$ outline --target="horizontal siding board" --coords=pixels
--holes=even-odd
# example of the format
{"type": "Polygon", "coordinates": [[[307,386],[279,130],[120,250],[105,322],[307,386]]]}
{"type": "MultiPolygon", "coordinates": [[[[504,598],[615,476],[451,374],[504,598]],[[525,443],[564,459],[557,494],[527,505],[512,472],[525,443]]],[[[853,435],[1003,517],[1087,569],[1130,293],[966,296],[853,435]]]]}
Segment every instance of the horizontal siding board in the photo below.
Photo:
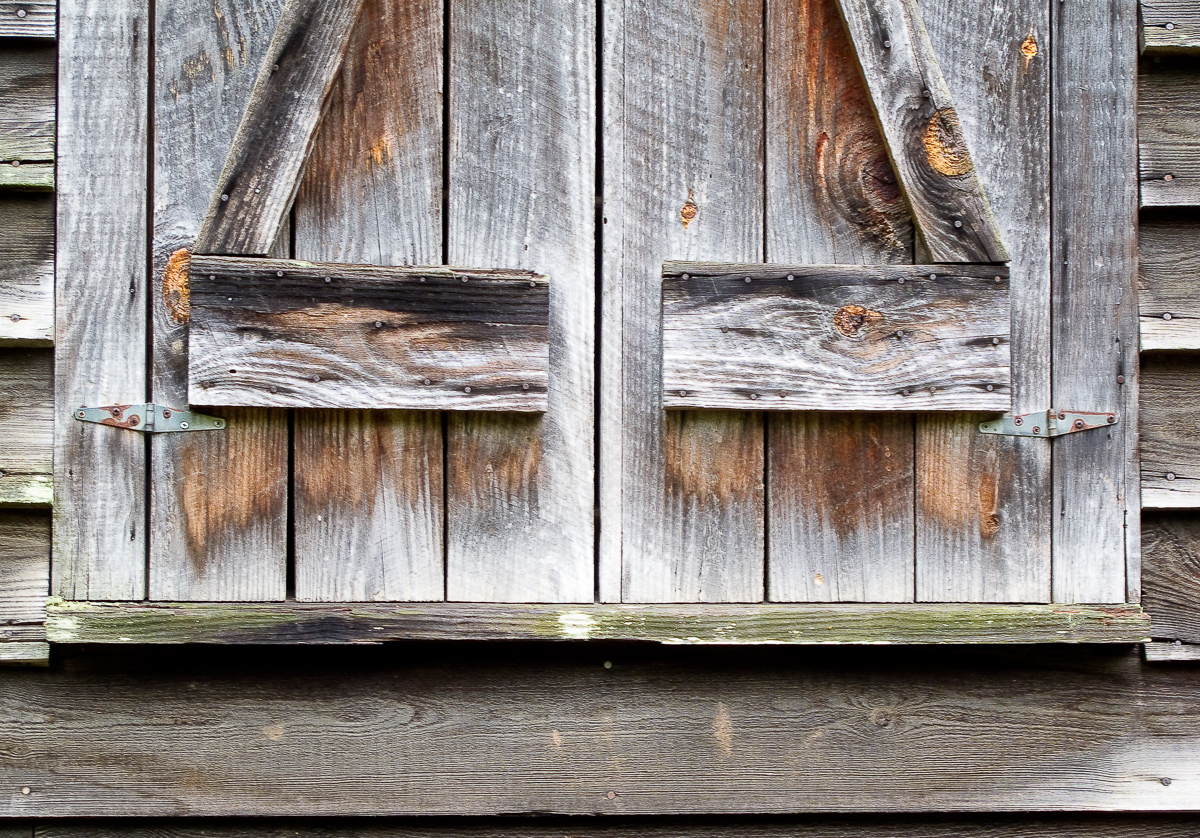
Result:
{"type": "Polygon", "coordinates": [[[1138,79],[1138,139],[1142,207],[1200,205],[1200,70],[1172,68],[1161,72],[1143,72],[1138,79]]]}
{"type": "Polygon", "coordinates": [[[52,191],[55,187],[56,181],[55,165],[49,162],[15,163],[0,166],[0,190],[52,191]]]}
{"type": "Polygon", "coordinates": [[[46,513],[22,511],[0,511],[0,653],[6,644],[20,642],[45,642],[44,619],[49,583],[50,539],[50,521],[46,513]]]}
{"type": "Polygon", "coordinates": [[[1148,513],[1144,516],[1143,604],[1152,619],[1151,635],[1156,638],[1200,643],[1200,515],[1192,512],[1148,513]]]}
{"type": "Polygon", "coordinates": [[[49,506],[52,500],[53,390],[53,357],[47,349],[10,349],[0,351],[0,436],[3,440],[0,450],[0,506],[49,506]]]}
{"type": "Polygon", "coordinates": [[[0,0],[0,37],[51,39],[57,36],[57,0],[0,0]]]}
{"type": "Polygon", "coordinates": [[[1151,55],[1173,54],[1200,55],[1200,8],[1194,0],[1147,0],[1141,4],[1141,45],[1144,54],[1151,55]]]}
{"type": "Polygon", "coordinates": [[[30,193],[0,193],[0,346],[11,345],[47,346],[53,344],[54,308],[55,201],[53,195],[30,193]]]}
{"type": "MultiPolygon", "coordinates": [[[[15,161],[52,161],[54,157],[55,121],[56,50],[53,44],[5,44],[0,53],[0,164],[15,161]]],[[[6,3],[0,2],[0,36],[4,35],[4,21],[7,16],[6,3]]]]}
{"type": "Polygon", "coordinates": [[[1200,391],[1200,359],[1195,356],[1171,356],[1151,355],[1142,359],[1141,409],[1140,411],[1142,508],[1177,508],[1200,507],[1200,425],[1196,420],[1196,398],[1200,391]]]}
{"type": "Polygon", "coordinates": [[[1200,221],[1143,218],[1139,230],[1139,309],[1141,350],[1200,350],[1200,299],[1196,292],[1200,284],[1200,221]]]}

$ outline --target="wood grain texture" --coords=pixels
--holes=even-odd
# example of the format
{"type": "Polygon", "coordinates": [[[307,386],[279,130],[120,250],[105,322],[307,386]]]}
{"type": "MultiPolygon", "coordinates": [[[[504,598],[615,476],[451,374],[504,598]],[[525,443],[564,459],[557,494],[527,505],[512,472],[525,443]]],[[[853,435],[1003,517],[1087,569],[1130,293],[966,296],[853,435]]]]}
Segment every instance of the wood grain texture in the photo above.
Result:
{"type": "Polygon", "coordinates": [[[50,346],[53,341],[55,222],[55,198],[49,194],[11,194],[0,195],[0,345],[50,346]]]}
{"type": "Polygon", "coordinates": [[[1174,512],[1148,513],[1144,516],[1143,601],[1146,612],[1152,616],[1152,637],[1200,644],[1200,516],[1192,512],[1174,512]]]}
{"type": "Polygon", "coordinates": [[[337,74],[363,0],[286,0],[258,71],[258,75],[196,239],[196,254],[268,255],[286,221],[300,181],[303,165],[313,144],[329,88],[337,74]]]}
{"type": "MultiPolygon", "coordinates": [[[[1018,414],[1046,409],[1050,404],[1050,119],[1049,7],[1041,0],[1014,0],[988,7],[945,0],[922,0],[921,8],[929,36],[955,100],[962,131],[974,153],[976,171],[992,201],[995,220],[1011,254],[1012,408],[1018,414]]],[[[1051,594],[1051,446],[1043,440],[980,434],[977,426],[984,416],[920,416],[917,421],[916,580],[918,601],[1048,602],[1051,594]]]]}
{"type": "MultiPolygon", "coordinates": [[[[434,264],[442,261],[443,21],[440,3],[368,0],[360,13],[301,184],[295,207],[295,245],[297,258],[390,265],[434,264]]],[[[293,498],[296,598],[319,601],[436,600],[444,597],[443,486],[442,418],[434,412],[364,411],[299,411],[295,417],[293,498]]]]}
{"type": "Polygon", "coordinates": [[[55,167],[53,163],[46,162],[22,163],[14,162],[7,165],[0,165],[0,190],[18,190],[42,192],[55,190],[55,167]]]}
{"type": "Polygon", "coordinates": [[[908,203],[917,230],[932,262],[1007,262],[1009,258],[963,134],[953,95],[943,76],[916,0],[838,0],[896,173],[908,203]]]}
{"type": "Polygon", "coordinates": [[[447,599],[590,602],[594,599],[595,359],[597,7],[568,0],[538,0],[517,6],[467,0],[450,4],[448,238],[448,262],[533,270],[551,277],[550,382],[547,412],[541,417],[455,413],[449,419],[447,435],[447,599]]]}
{"type": "Polygon", "coordinates": [[[1141,24],[1141,48],[1143,53],[1149,55],[1181,54],[1194,55],[1200,53],[1200,10],[1192,0],[1146,0],[1140,4],[1141,24]]]}
{"type": "Polygon", "coordinates": [[[0,451],[0,506],[15,505],[51,506],[52,500],[52,456],[54,415],[53,358],[48,350],[6,350],[0,353],[0,435],[4,439],[0,451]]]}
{"type": "MultiPolygon", "coordinates": [[[[767,3],[766,258],[773,261],[815,264],[848,263],[911,263],[913,238],[912,225],[869,100],[846,29],[834,0],[767,3]]],[[[911,601],[913,597],[913,424],[911,416],[810,413],[768,414],[767,489],[768,597],[776,601],[911,601]]]]}
{"type": "Polygon", "coordinates": [[[1195,291],[1200,285],[1200,248],[1195,247],[1200,235],[1200,224],[1190,220],[1142,219],[1139,232],[1139,310],[1141,345],[1142,351],[1159,350],[1200,349],[1200,304],[1195,291]]]}
{"type": "Polygon", "coordinates": [[[34,513],[23,511],[0,511],[0,649],[6,644],[22,642],[45,642],[45,604],[49,588],[50,558],[50,519],[45,513],[34,513]]]}
{"type": "Polygon", "coordinates": [[[0,665],[9,666],[32,666],[43,667],[49,665],[50,648],[48,643],[41,641],[16,641],[18,642],[0,643],[0,665]]]}
{"type": "Polygon", "coordinates": [[[1007,410],[1010,405],[1009,331],[1010,305],[1007,269],[989,266],[864,266],[761,265],[669,262],[663,266],[663,405],[667,408],[779,409],[865,411],[906,410],[1007,410]]]}
{"type": "Polygon", "coordinates": [[[1143,666],[1137,649],[987,650],[844,650],[702,650],[703,657],[681,655],[678,650],[615,650],[611,669],[546,654],[462,666],[464,652],[384,658],[375,650],[267,650],[234,658],[164,651],[69,660],[51,674],[14,669],[0,678],[0,731],[18,755],[0,766],[4,785],[32,792],[4,795],[6,817],[253,816],[575,814],[599,815],[836,812],[1083,810],[1180,810],[1195,805],[1200,721],[1194,668],[1143,666]]]}
{"type": "Polygon", "coordinates": [[[1147,662],[1166,663],[1200,662],[1200,646],[1184,644],[1179,641],[1170,643],[1156,642],[1144,644],[1144,657],[1147,662]]]}
{"type": "MultiPolygon", "coordinates": [[[[142,402],[147,394],[146,346],[147,338],[147,143],[148,7],[142,0],[63,0],[60,4],[59,68],[55,405],[66,408],[142,402]]],[[[143,435],[63,418],[55,423],[53,591],[66,597],[84,599],[138,599],[146,591],[146,447],[143,435]]]]}
{"type": "Polygon", "coordinates": [[[1200,362],[1193,356],[1168,356],[1154,355],[1142,359],[1141,410],[1140,423],[1142,508],[1200,508],[1200,427],[1197,427],[1195,401],[1200,389],[1200,362]]]}
{"type": "Polygon", "coordinates": [[[301,407],[305,408],[495,410],[534,412],[547,410],[549,281],[528,271],[430,267],[396,268],[234,257],[192,257],[190,271],[189,402],[200,405],[301,407]]]}
{"type": "Polygon", "coordinates": [[[1065,0],[1053,5],[1052,226],[1052,295],[1054,310],[1052,404],[1064,409],[1119,412],[1121,422],[1104,430],[1070,435],[1053,441],[1053,598],[1055,602],[1139,601],[1139,471],[1137,463],[1138,357],[1136,275],[1137,191],[1135,177],[1137,162],[1135,106],[1136,68],[1136,3],[1131,0],[1065,0]],[[1102,121],[1091,118],[1097,112],[1111,115],[1102,121]]]}
{"type": "Polygon", "coordinates": [[[1137,95],[1139,173],[1142,206],[1200,206],[1200,103],[1196,92],[1200,89],[1200,72],[1187,68],[1173,68],[1159,72],[1147,72],[1140,76],[1137,95]]]}
{"type": "Polygon", "coordinates": [[[604,598],[616,597],[617,578],[624,601],[760,601],[764,596],[764,435],[761,415],[720,412],[662,412],[661,267],[666,259],[760,261],[763,256],[764,39],[762,2],[754,0],[692,8],[664,0],[604,9],[604,270],[606,317],[602,328],[604,373],[621,392],[605,392],[611,406],[602,419],[601,450],[614,446],[601,481],[603,531],[600,576],[604,598]]]}
{"type": "Polygon", "coordinates": [[[0,0],[0,37],[51,39],[55,38],[57,33],[57,0],[4,0],[0,0]]]}
{"type": "MultiPolygon", "coordinates": [[[[56,51],[53,44],[31,43],[6,44],[0,55],[0,162],[19,161],[54,161],[55,117],[56,51]]],[[[6,17],[4,6],[0,3],[0,21],[6,17]]],[[[0,38],[4,24],[0,23],[0,38]]]]}

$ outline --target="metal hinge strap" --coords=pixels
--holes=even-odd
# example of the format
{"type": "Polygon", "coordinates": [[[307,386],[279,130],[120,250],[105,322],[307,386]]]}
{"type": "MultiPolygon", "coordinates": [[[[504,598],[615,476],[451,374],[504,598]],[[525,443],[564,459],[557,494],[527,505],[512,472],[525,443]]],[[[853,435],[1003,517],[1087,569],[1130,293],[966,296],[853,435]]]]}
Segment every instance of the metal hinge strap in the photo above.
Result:
{"type": "Polygon", "coordinates": [[[96,423],[146,433],[168,433],[221,430],[225,428],[225,419],[162,406],[152,403],[131,405],[116,405],[101,407],[90,407],[82,406],[74,411],[75,418],[80,421],[96,423]]]}
{"type": "Polygon", "coordinates": [[[1052,408],[1048,410],[1018,415],[1008,415],[981,423],[978,428],[982,433],[1015,436],[1051,438],[1110,426],[1118,423],[1120,417],[1115,412],[1103,413],[1070,411],[1052,408]]]}

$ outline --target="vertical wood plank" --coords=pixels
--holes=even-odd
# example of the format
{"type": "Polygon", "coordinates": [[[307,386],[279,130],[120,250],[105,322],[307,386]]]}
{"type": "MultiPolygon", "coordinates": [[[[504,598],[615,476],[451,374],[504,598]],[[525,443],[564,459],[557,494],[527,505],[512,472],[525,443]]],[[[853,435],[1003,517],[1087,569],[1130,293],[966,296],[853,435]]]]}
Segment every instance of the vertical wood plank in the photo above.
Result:
{"type": "MultiPolygon", "coordinates": [[[[187,351],[186,276],[188,256],[217,183],[283,6],[283,0],[177,0],[157,8],[154,93],[154,226],[152,248],[155,285],[151,294],[153,337],[152,399],[170,407],[187,405],[187,351]]],[[[286,594],[287,416],[283,410],[238,409],[211,411],[228,419],[224,432],[158,435],[151,438],[151,493],[150,598],[166,600],[278,600],[286,594]]]]}
{"type": "MultiPolygon", "coordinates": [[[[769,0],[767,42],[767,260],[819,264],[903,263],[912,261],[912,226],[856,64],[856,57],[834,0],[769,0]]],[[[768,590],[772,601],[911,601],[913,597],[913,424],[910,416],[881,414],[781,413],[769,416],[768,482],[770,505],[768,540],[768,590]]]]}
{"type": "MultiPolygon", "coordinates": [[[[1002,236],[1011,255],[1013,410],[1020,414],[1050,406],[1050,110],[1049,10],[1044,0],[1008,0],[995,6],[966,8],[953,0],[923,0],[920,8],[939,63],[956,103],[959,120],[1002,236]]],[[[979,434],[980,415],[926,415],[917,420],[917,600],[940,602],[1048,602],[1050,595],[1050,443],[1044,440],[979,434]]]]}
{"type": "Polygon", "coordinates": [[[143,435],[74,420],[65,411],[79,405],[98,406],[143,401],[146,394],[146,268],[148,9],[145,0],[64,0],[60,5],[58,137],[58,226],[56,300],[55,430],[54,593],[69,599],[141,599],[145,594],[146,445],[143,435]]]}
{"type": "Polygon", "coordinates": [[[1052,287],[1054,314],[1052,385],[1054,406],[1080,410],[1120,412],[1120,422],[1106,429],[1070,435],[1053,442],[1053,602],[1096,602],[1137,601],[1139,593],[1139,496],[1137,450],[1138,339],[1136,284],[1136,240],[1138,204],[1136,126],[1137,5],[1136,0],[1063,0],[1053,5],[1053,75],[1052,156],[1053,170],[1052,287]]]}
{"type": "MultiPolygon", "coordinates": [[[[442,8],[435,0],[395,3],[388,0],[365,0],[302,181],[295,210],[296,258],[384,265],[440,264],[442,256],[442,8]]],[[[296,598],[305,601],[434,600],[444,597],[442,423],[436,411],[297,411],[294,473],[296,598]]]]}
{"type": "Polygon", "coordinates": [[[760,0],[693,5],[656,0],[605,7],[604,97],[607,116],[604,132],[604,282],[608,304],[618,309],[605,319],[603,355],[621,384],[619,407],[606,413],[601,445],[620,435],[620,467],[608,459],[602,516],[605,528],[620,527],[620,553],[615,538],[605,539],[600,578],[611,579],[613,563],[620,565],[622,597],[625,601],[758,601],[764,597],[764,438],[761,414],[707,411],[663,413],[661,392],[660,271],[666,259],[761,261],[763,253],[763,7],[760,0]]]}
{"type": "Polygon", "coordinates": [[[458,0],[451,4],[450,66],[449,263],[536,270],[551,281],[550,374],[549,410],[542,416],[454,413],[449,420],[447,444],[447,597],[456,600],[537,601],[591,601],[594,597],[594,368],[596,5],[562,0],[534,0],[516,7],[476,0],[458,0]]]}

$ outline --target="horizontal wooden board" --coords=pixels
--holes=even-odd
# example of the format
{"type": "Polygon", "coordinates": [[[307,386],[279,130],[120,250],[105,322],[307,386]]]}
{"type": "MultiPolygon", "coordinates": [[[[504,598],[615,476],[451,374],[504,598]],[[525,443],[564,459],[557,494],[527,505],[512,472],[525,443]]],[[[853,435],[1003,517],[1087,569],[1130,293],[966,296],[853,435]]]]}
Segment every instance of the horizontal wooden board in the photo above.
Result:
{"type": "Polygon", "coordinates": [[[1006,411],[1011,404],[1010,303],[1007,267],[968,265],[805,266],[669,262],[663,267],[663,401],[666,408],[864,411],[1006,411]]]}
{"type": "Polygon", "coordinates": [[[24,349],[0,350],[0,443],[0,506],[50,506],[53,497],[52,482],[53,411],[52,353],[48,350],[24,349]]]}
{"type": "Polygon", "coordinates": [[[50,540],[50,518],[45,512],[17,511],[0,511],[0,654],[10,643],[45,642],[45,604],[49,586],[50,540]]]}
{"type": "Polygon", "coordinates": [[[1143,516],[1143,571],[1142,575],[1143,605],[1153,622],[1151,634],[1156,638],[1200,644],[1200,513],[1178,511],[1167,513],[1148,513],[1143,516]]]}
{"type": "Polygon", "coordinates": [[[54,305],[55,200],[53,194],[11,193],[0,194],[0,346],[11,345],[48,346],[53,344],[54,305]]]}
{"type": "Polygon", "coordinates": [[[1174,642],[1152,642],[1144,645],[1145,660],[1152,662],[1195,662],[1200,663],[1200,645],[1185,644],[1180,641],[1174,642]]]}
{"type": "Polygon", "coordinates": [[[1200,427],[1196,414],[1196,400],[1200,392],[1200,356],[1150,356],[1142,358],[1140,415],[1142,508],[1179,508],[1200,507],[1200,427]]]}
{"type": "Polygon", "coordinates": [[[57,33],[57,0],[0,0],[0,37],[9,37],[51,39],[55,38],[57,33]]]}
{"type": "Polygon", "coordinates": [[[1193,0],[1146,0],[1140,4],[1142,28],[1141,33],[1141,48],[1146,55],[1179,54],[1200,55],[1200,6],[1193,0]]]}
{"type": "Polygon", "coordinates": [[[1142,351],[1200,349],[1200,270],[1200,220],[1170,220],[1143,218],[1139,230],[1139,306],[1141,347],[1142,351]]]}
{"type": "Polygon", "coordinates": [[[189,402],[196,405],[264,407],[540,411],[547,409],[549,350],[549,281],[525,271],[492,271],[440,267],[398,268],[277,260],[194,256],[190,268],[189,402]]]}
{"type": "MultiPolygon", "coordinates": [[[[57,58],[54,45],[41,43],[6,44],[0,55],[0,162],[21,161],[53,161],[54,156],[57,58]]],[[[6,7],[11,5],[0,0],[0,37],[4,32],[4,23],[13,13],[6,7]]]]}
{"type": "Polygon", "coordinates": [[[0,163],[0,190],[11,189],[37,191],[52,191],[55,187],[55,167],[53,163],[0,163]]]}
{"type": "Polygon", "coordinates": [[[19,641],[17,642],[0,643],[0,665],[48,666],[50,649],[49,644],[43,641],[19,641]]]}
{"type": "Polygon", "coordinates": [[[979,605],[938,604],[838,604],[572,605],[316,603],[89,603],[53,599],[48,606],[47,635],[52,642],[68,643],[357,644],[401,640],[620,640],[679,645],[832,644],[1045,643],[1127,643],[1148,640],[1148,619],[1137,606],[979,605]]]}
{"type": "Polygon", "coordinates": [[[1200,70],[1173,69],[1160,72],[1141,73],[1138,80],[1138,130],[1141,203],[1142,207],[1163,206],[1200,206],[1200,70]]]}

